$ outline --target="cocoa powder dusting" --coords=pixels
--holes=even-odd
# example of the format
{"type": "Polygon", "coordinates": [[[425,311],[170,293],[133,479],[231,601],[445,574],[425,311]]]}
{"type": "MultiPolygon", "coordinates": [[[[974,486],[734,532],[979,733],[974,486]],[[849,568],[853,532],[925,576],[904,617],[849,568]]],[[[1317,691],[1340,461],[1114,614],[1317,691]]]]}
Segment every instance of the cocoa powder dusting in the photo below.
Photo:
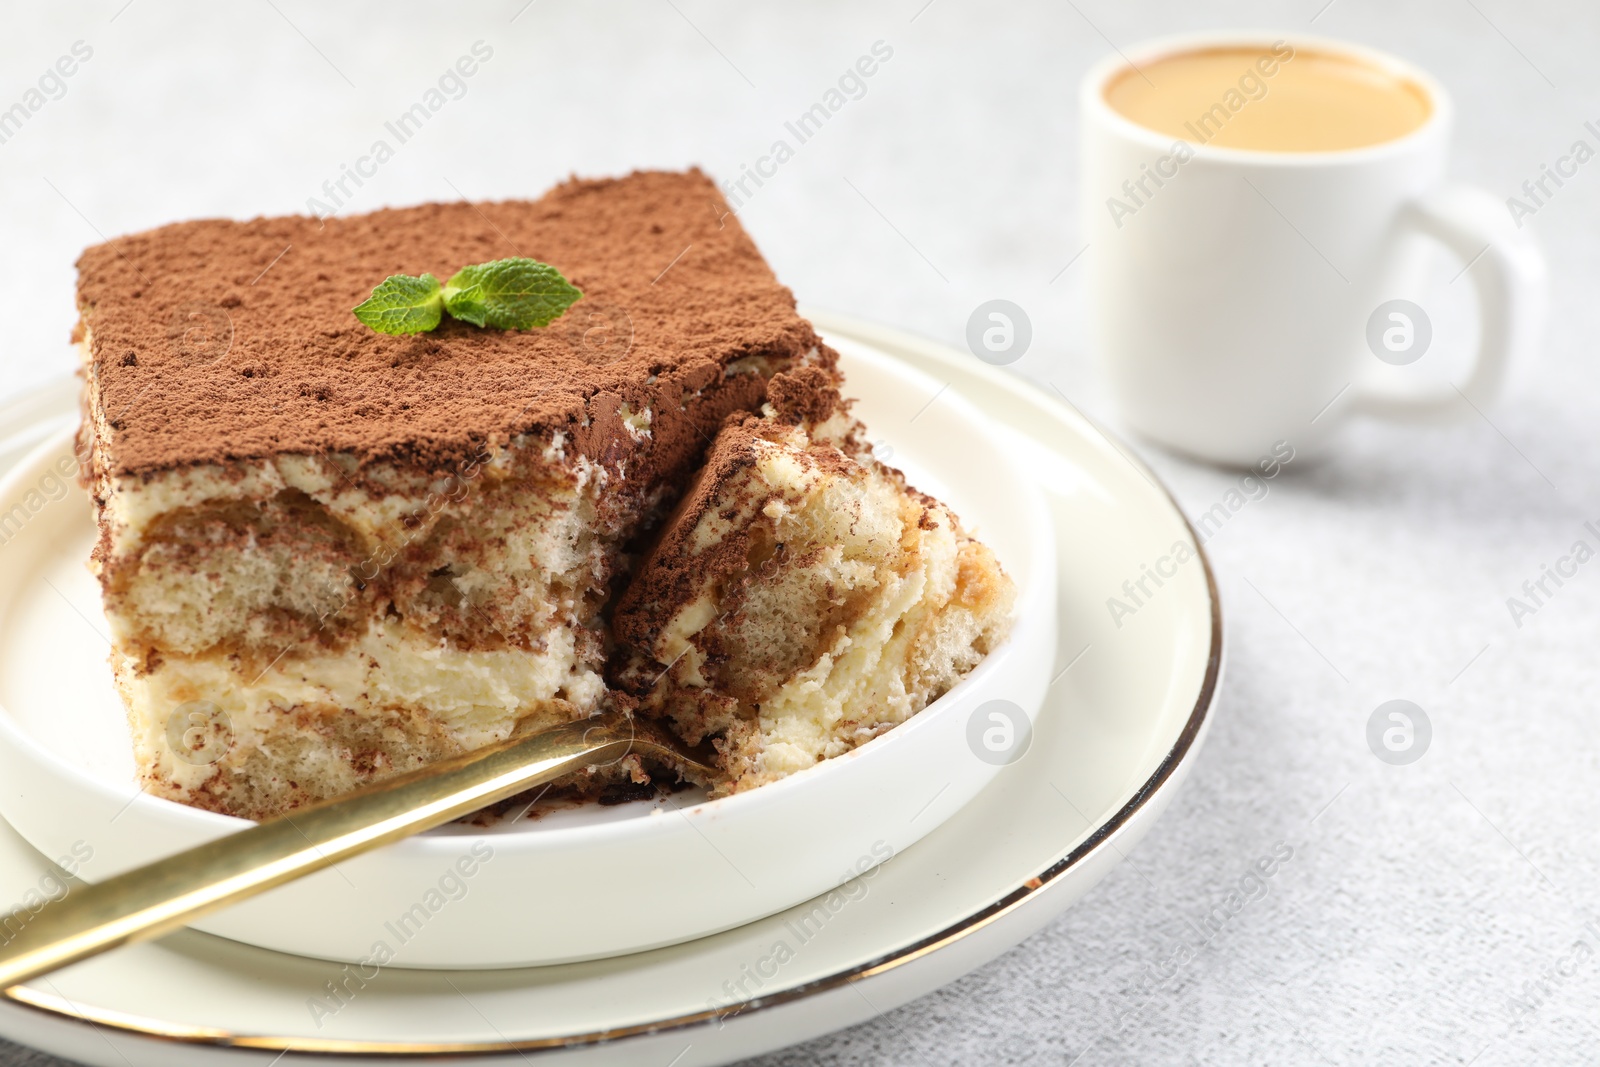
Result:
{"type": "MultiPolygon", "coordinates": [[[[307,216],[179,223],[89,248],[79,260],[78,304],[91,341],[91,383],[113,427],[99,460],[112,474],[153,474],[169,467],[261,459],[277,454],[353,453],[363,464],[386,460],[443,470],[516,433],[562,431],[576,451],[646,479],[686,469],[726,414],[760,405],[767,378],[820,344],[709,178],[693,169],[685,173],[641,172],[615,180],[570,180],[536,201],[430,204],[320,222],[307,216]],[[586,295],[544,330],[489,331],[447,319],[433,332],[402,338],[373,333],[350,313],[387,275],[433,273],[443,281],[462,266],[513,255],[551,263],[586,295]],[[622,420],[649,410],[649,447],[635,443],[622,420]]],[[[833,379],[833,353],[824,346],[815,358],[833,379]]],[[[804,398],[793,395],[784,406],[804,410],[804,398]]]]}

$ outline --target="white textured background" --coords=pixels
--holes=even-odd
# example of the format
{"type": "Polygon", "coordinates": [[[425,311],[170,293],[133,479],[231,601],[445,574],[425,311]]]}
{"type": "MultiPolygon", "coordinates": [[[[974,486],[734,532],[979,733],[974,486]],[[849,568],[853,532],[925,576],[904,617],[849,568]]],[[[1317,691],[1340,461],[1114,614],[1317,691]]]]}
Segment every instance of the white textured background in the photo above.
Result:
{"type": "MultiPolygon", "coordinates": [[[[1553,1064],[1597,1062],[1600,1051],[1600,940],[1582,927],[1600,917],[1599,562],[1587,566],[1519,630],[1505,600],[1568,548],[1600,514],[1597,486],[1600,161],[1592,161],[1532,220],[1553,269],[1549,341],[1500,404],[1454,430],[1352,426],[1339,459],[1292,466],[1211,541],[1231,630],[1230,671],[1221,714],[1184,792],[1128,862],[1046,931],[970,977],[874,1022],[759,1061],[764,1064],[1553,1064]],[[1194,936],[1189,927],[1280,839],[1296,850],[1269,888],[1176,973],[1151,969],[1194,936]],[[1422,705],[1434,724],[1433,745],[1415,765],[1391,768],[1368,752],[1364,724],[1378,703],[1400,696],[1422,705]],[[1119,1028],[1119,1015],[1141,1003],[1139,1021],[1119,1028]],[[1513,996],[1533,1005],[1514,1028],[1513,996]]],[[[0,151],[0,394],[68,373],[74,258],[87,243],[181,218],[295,212],[479,38],[495,57],[353,200],[352,210],[435,199],[531,196],[563,176],[695,163],[735,175],[880,38],[895,54],[836,118],[745,206],[742,216],[782,278],[809,304],[860,314],[961,345],[968,312],[989,297],[1014,299],[1032,315],[1035,342],[1016,370],[1055,382],[1089,412],[1109,418],[1083,354],[1083,281],[1076,209],[1074,86],[1085,65],[1113,47],[1165,32],[1232,25],[1313,28],[1393,50],[1436,72],[1458,100],[1456,175],[1506,197],[1569,147],[1600,114],[1600,12],[1591,4],[1512,3],[1508,0],[1072,3],[951,0],[769,5],[701,0],[340,6],[294,0],[213,5],[107,1],[10,9],[0,41],[0,110],[79,39],[94,56],[0,151]]],[[[1194,513],[1211,506],[1234,479],[1142,448],[1194,513]]],[[[1467,310],[1439,296],[1440,342],[1415,372],[1438,374],[1470,334],[1449,317],[1467,310]]],[[[0,1065],[53,1063],[0,1043],[0,1065]]]]}

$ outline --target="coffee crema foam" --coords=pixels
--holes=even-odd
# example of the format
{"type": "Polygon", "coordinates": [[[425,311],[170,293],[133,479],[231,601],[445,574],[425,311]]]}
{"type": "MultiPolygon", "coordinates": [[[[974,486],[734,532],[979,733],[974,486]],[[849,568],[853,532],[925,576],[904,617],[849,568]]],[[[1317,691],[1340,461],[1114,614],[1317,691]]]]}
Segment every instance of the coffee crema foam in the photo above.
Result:
{"type": "Polygon", "coordinates": [[[1226,46],[1176,53],[1118,74],[1106,86],[1103,97],[1112,109],[1140,126],[1196,144],[1257,151],[1318,152],[1351,150],[1395,140],[1421,127],[1434,111],[1428,92],[1414,81],[1348,55],[1312,50],[1298,50],[1281,40],[1269,46],[1226,46]]]}

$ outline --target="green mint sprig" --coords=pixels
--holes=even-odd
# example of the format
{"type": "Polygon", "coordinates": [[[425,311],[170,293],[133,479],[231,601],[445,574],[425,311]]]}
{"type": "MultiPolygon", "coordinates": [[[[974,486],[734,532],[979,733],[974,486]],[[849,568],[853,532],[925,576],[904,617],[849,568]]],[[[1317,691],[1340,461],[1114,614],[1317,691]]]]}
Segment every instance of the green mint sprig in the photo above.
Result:
{"type": "Polygon", "coordinates": [[[445,314],[480,327],[521,330],[543,327],[558,317],[583,295],[552,266],[529,258],[517,257],[467,266],[442,285],[433,274],[390,276],[373,290],[372,296],[352,310],[357,318],[376,332],[396,335],[413,334],[436,329],[445,314]]]}

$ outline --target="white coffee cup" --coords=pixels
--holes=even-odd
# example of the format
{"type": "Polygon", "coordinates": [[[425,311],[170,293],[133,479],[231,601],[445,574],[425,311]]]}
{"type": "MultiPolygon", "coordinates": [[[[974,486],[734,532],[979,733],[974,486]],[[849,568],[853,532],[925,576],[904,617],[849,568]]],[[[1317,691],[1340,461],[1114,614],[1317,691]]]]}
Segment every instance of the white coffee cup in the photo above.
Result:
{"type": "Polygon", "coordinates": [[[1443,185],[1453,109],[1448,96],[1428,74],[1387,55],[1356,45],[1298,34],[1243,31],[1186,35],[1149,42],[1098,62],[1081,84],[1082,200],[1094,351],[1125,423],[1137,433],[1186,453],[1224,464],[1251,465],[1286,441],[1302,456],[1323,451],[1334,427],[1355,412],[1426,422],[1475,415],[1499,389],[1507,366],[1534,346],[1541,318],[1544,262],[1527,235],[1516,230],[1503,203],[1484,191],[1443,185]],[[1224,46],[1273,48],[1273,44],[1353,59],[1400,75],[1425,91],[1432,109],[1420,127],[1392,141],[1341,151],[1254,151],[1183,142],[1135,123],[1111,108],[1104,91],[1114,77],[1165,56],[1224,46]],[[1418,292],[1425,273],[1427,240],[1443,244],[1463,264],[1476,292],[1480,342],[1466,379],[1421,392],[1377,386],[1372,380],[1386,363],[1403,364],[1424,354],[1432,328],[1425,311],[1398,298],[1418,292]]]}

